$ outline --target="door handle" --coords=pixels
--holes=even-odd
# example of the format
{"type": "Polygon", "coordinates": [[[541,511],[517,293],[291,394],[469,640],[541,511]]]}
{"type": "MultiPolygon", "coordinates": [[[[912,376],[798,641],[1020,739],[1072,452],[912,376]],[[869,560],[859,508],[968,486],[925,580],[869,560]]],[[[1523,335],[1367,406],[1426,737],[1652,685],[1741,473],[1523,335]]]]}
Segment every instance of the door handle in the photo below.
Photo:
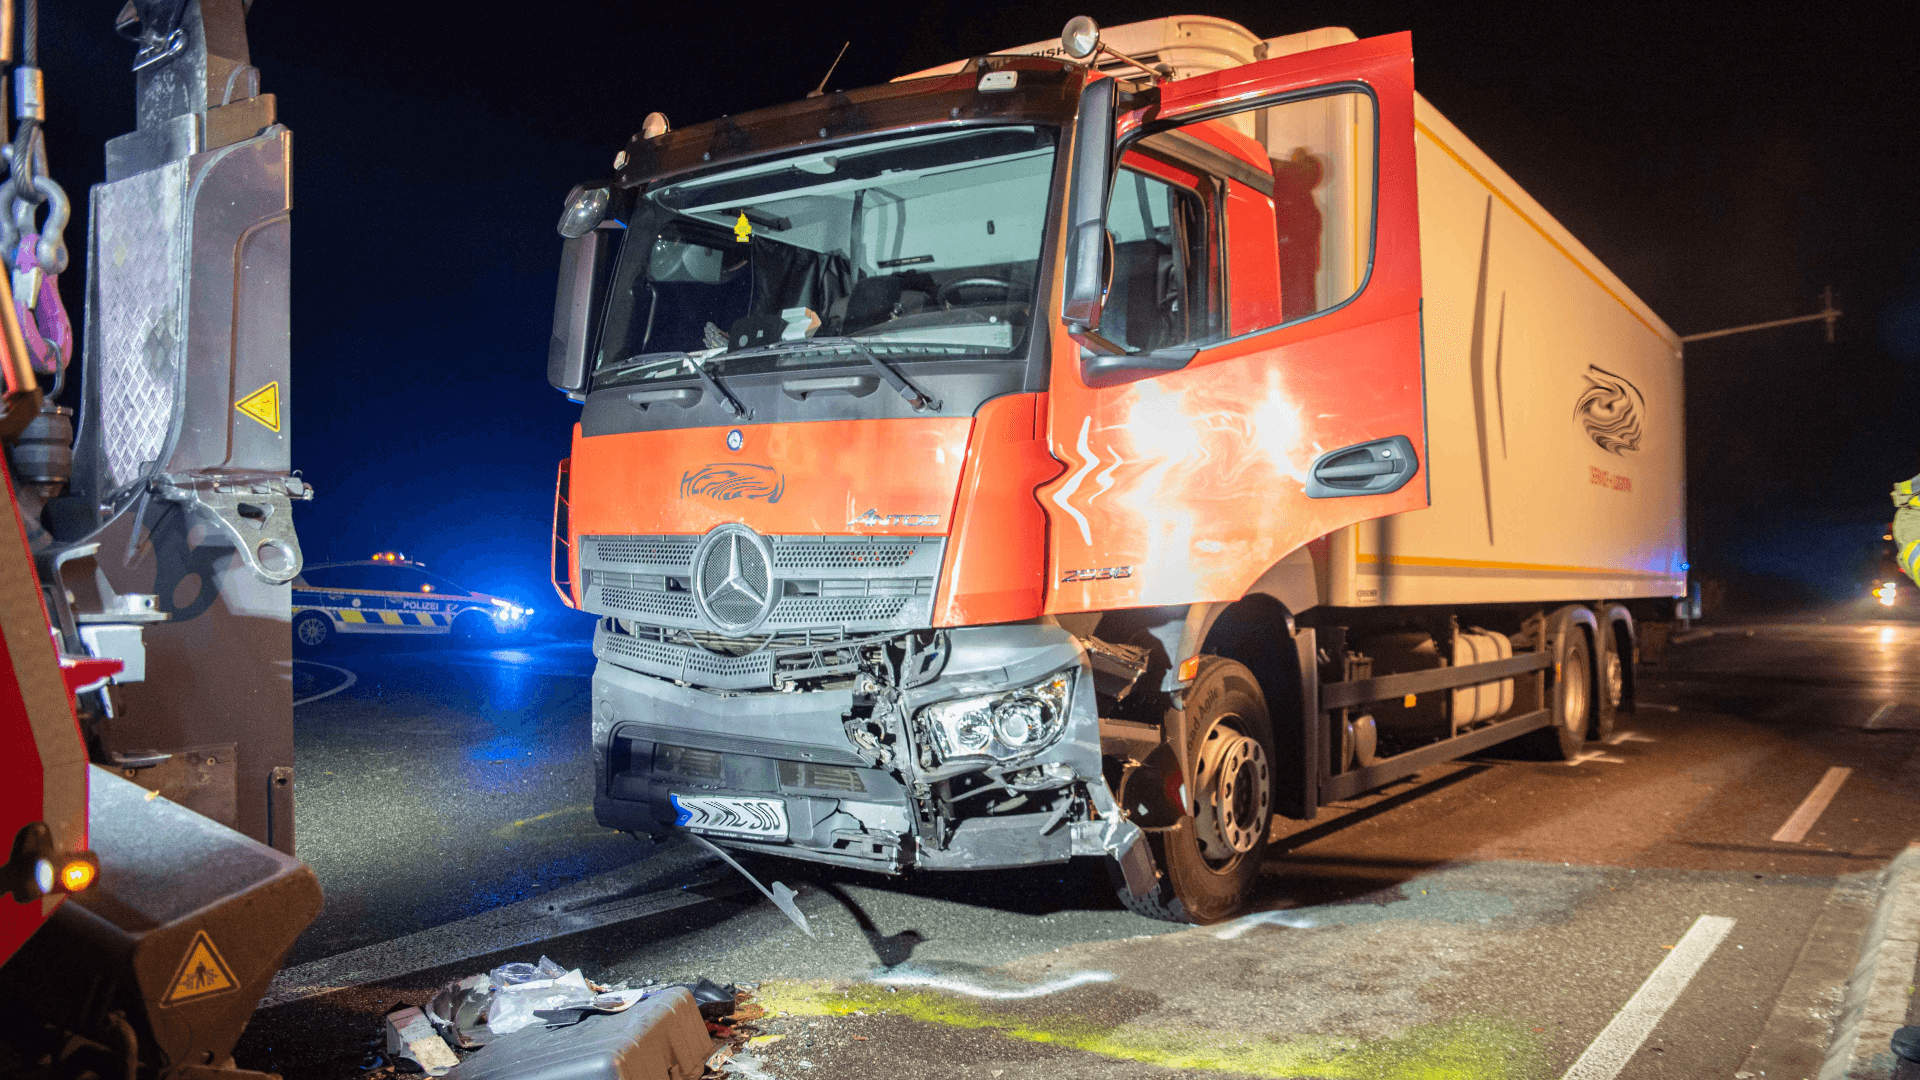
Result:
{"type": "Polygon", "coordinates": [[[702,398],[702,392],[699,388],[685,387],[631,391],[626,396],[626,400],[643,411],[653,404],[669,403],[677,405],[683,409],[691,408],[702,398]]]}
{"type": "Polygon", "coordinates": [[[1418,471],[1418,460],[1411,440],[1404,436],[1394,436],[1352,445],[1323,454],[1311,466],[1304,493],[1311,498],[1325,498],[1383,494],[1398,490],[1418,471]]]}
{"type": "Polygon", "coordinates": [[[843,393],[856,397],[863,397],[873,393],[880,383],[876,377],[869,375],[829,376],[784,380],[781,385],[785,394],[791,398],[804,401],[812,394],[843,393]]]}

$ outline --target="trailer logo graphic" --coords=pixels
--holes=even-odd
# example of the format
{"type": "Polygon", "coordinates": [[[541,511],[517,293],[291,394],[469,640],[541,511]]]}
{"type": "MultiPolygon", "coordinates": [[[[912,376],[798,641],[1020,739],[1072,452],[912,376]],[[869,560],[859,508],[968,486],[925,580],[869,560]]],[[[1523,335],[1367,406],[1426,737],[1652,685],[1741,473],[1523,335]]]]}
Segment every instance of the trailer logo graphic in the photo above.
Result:
{"type": "Polygon", "coordinates": [[[771,466],[749,463],[710,463],[683,474],[679,490],[680,498],[703,495],[724,502],[740,499],[760,499],[770,503],[778,503],[784,492],[784,477],[771,466]]]}
{"type": "Polygon", "coordinates": [[[1586,375],[1588,385],[1577,401],[1574,414],[1592,440],[1603,450],[1617,455],[1639,448],[1642,435],[1641,418],[1645,408],[1644,398],[1635,386],[1625,378],[1590,365],[1586,375]]]}

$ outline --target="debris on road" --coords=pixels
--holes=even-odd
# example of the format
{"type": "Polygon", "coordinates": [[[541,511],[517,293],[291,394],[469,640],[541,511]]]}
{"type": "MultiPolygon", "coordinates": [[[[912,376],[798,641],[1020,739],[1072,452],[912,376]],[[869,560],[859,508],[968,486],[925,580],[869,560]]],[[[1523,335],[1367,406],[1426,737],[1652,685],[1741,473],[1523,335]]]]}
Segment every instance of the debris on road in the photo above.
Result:
{"type": "Polygon", "coordinates": [[[496,1041],[473,1054],[448,1075],[448,1080],[695,1080],[702,1075],[713,1048],[691,994],[683,987],[655,988],[627,1008],[611,1014],[588,1014],[575,1022],[556,1027],[537,1023],[496,1041]]]}
{"type": "Polygon", "coordinates": [[[809,937],[816,937],[805,915],[794,902],[796,893],[793,889],[778,881],[774,881],[770,890],[721,848],[695,832],[685,831],[686,836],[721,859],[747,879],[799,928],[809,937]]]}
{"type": "Polygon", "coordinates": [[[754,1078],[762,1075],[743,1051],[752,1040],[765,1037],[755,1023],[768,1015],[765,1007],[753,1003],[751,990],[706,979],[681,984],[600,985],[542,955],[537,963],[511,963],[446,984],[421,1006],[394,1010],[383,1019],[384,1054],[370,1053],[363,1069],[377,1069],[384,1080],[392,1068],[458,1080],[689,1080],[728,1075],[754,1078]]]}
{"type": "Polygon", "coordinates": [[[429,1076],[442,1076],[459,1064],[458,1058],[419,1008],[408,1007],[389,1013],[384,1020],[386,1031],[386,1048],[389,1056],[410,1060],[429,1076]]]}
{"type": "Polygon", "coordinates": [[[397,1009],[382,1019],[385,1054],[371,1051],[362,1070],[386,1080],[395,1072],[422,1072],[455,1080],[693,1080],[726,1076],[756,1080],[764,1075],[746,1048],[779,1039],[757,1028],[769,1012],[753,1000],[753,985],[720,984],[709,978],[677,984],[604,985],[541,956],[539,963],[512,963],[447,983],[419,1006],[397,1009]]]}

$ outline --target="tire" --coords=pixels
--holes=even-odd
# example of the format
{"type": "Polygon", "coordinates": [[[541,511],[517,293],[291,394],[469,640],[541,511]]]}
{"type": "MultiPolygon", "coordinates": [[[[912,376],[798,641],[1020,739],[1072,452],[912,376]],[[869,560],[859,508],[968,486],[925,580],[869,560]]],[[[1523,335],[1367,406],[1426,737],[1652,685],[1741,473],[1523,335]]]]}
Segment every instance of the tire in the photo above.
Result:
{"type": "Polygon", "coordinates": [[[1604,632],[1608,646],[1600,662],[1601,676],[1597,691],[1593,696],[1592,715],[1587,737],[1592,741],[1604,742],[1613,736],[1624,693],[1624,669],[1618,645],[1618,637],[1610,626],[1604,632]]]}
{"type": "Polygon", "coordinates": [[[1532,756],[1548,760],[1569,761],[1580,755],[1596,714],[1590,646],[1585,630],[1577,624],[1569,624],[1557,679],[1549,692],[1554,723],[1547,727],[1531,732],[1515,741],[1532,756]]]}
{"type": "Polygon", "coordinates": [[[316,651],[330,642],[334,635],[330,619],[320,612],[308,611],[295,618],[292,624],[293,641],[296,648],[302,651],[316,651]]]}
{"type": "Polygon", "coordinates": [[[1263,861],[1272,820],[1274,755],[1271,723],[1262,691],[1250,671],[1239,662],[1217,657],[1203,657],[1197,674],[1185,696],[1187,705],[1175,729],[1187,739],[1187,759],[1195,776],[1188,778],[1186,812],[1176,826],[1147,836],[1159,876],[1159,886],[1151,896],[1137,898],[1121,883],[1117,891],[1124,905],[1139,914],[1164,921],[1210,924],[1234,917],[1248,905],[1263,861]]]}
{"type": "Polygon", "coordinates": [[[453,637],[462,644],[477,645],[489,643],[498,636],[485,615],[470,611],[462,614],[455,620],[452,631],[453,637]]]}

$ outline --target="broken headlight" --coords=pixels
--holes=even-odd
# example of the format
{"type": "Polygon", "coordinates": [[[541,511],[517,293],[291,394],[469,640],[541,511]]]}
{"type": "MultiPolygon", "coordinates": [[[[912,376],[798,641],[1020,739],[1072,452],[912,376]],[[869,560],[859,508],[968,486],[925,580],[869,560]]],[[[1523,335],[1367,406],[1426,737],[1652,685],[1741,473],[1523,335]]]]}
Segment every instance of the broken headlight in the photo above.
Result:
{"type": "Polygon", "coordinates": [[[1031,686],[994,694],[968,697],[929,706],[918,713],[942,759],[989,757],[1005,761],[1024,757],[1055,743],[1065,730],[1072,687],[1072,671],[1067,669],[1031,686]]]}

